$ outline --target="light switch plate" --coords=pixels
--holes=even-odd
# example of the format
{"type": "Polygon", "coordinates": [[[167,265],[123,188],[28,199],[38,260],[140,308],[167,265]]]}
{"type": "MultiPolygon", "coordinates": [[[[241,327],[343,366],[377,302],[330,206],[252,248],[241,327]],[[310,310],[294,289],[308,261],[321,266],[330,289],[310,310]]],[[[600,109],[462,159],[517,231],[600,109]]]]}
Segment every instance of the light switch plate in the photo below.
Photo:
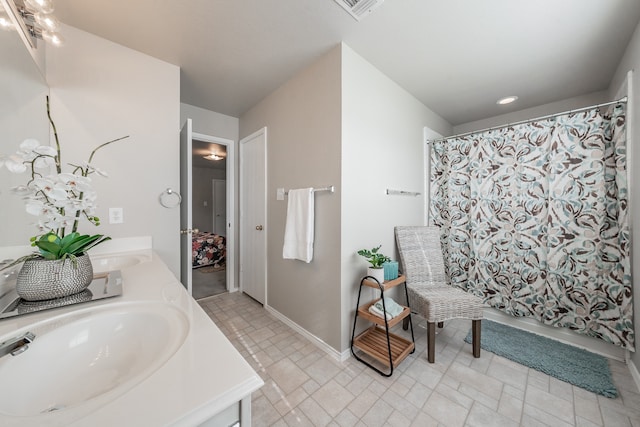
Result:
{"type": "Polygon", "coordinates": [[[285,192],[284,188],[277,188],[276,200],[284,200],[285,192]]]}
{"type": "Polygon", "coordinates": [[[123,223],[123,208],[109,208],[109,223],[112,224],[118,224],[123,223]]]}

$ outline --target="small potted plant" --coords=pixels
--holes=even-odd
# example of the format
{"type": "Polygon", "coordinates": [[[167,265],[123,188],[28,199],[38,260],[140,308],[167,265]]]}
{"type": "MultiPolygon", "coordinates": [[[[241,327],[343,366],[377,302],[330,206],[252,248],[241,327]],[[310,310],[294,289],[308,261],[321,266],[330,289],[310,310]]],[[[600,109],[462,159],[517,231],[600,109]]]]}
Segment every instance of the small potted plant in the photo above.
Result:
{"type": "Polygon", "coordinates": [[[362,249],[357,252],[357,254],[362,256],[367,259],[370,264],[367,271],[367,275],[375,278],[380,283],[384,283],[384,272],[383,263],[390,261],[389,257],[379,252],[381,245],[370,250],[366,249],[362,249]]]}

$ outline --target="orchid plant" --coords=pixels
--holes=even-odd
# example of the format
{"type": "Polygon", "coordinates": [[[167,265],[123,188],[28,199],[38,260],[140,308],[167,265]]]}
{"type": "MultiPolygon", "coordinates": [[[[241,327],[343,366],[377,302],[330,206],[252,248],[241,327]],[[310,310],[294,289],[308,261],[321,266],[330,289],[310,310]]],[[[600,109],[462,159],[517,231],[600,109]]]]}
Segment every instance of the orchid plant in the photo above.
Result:
{"type": "Polygon", "coordinates": [[[20,144],[19,149],[15,154],[0,160],[0,166],[4,165],[10,172],[17,173],[29,172],[30,177],[26,185],[15,187],[12,192],[24,196],[27,213],[38,217],[37,225],[39,234],[31,238],[31,245],[38,248],[39,252],[18,259],[12,265],[32,258],[57,259],[75,258],[95,246],[111,238],[99,234],[91,235],[78,233],[79,222],[83,219],[98,227],[100,220],[95,214],[97,196],[91,185],[90,175],[95,174],[107,177],[107,174],[92,165],[94,156],[98,150],[110,144],[128,137],[127,136],[109,141],[98,146],[92,151],[87,162],[82,164],[67,164],[72,167],[70,172],[63,172],[62,163],[61,148],[55,124],[51,116],[48,96],[47,98],[47,115],[52,128],[55,141],[55,147],[40,144],[36,139],[26,139],[20,144]],[[55,173],[49,173],[55,166],[55,173]]]}

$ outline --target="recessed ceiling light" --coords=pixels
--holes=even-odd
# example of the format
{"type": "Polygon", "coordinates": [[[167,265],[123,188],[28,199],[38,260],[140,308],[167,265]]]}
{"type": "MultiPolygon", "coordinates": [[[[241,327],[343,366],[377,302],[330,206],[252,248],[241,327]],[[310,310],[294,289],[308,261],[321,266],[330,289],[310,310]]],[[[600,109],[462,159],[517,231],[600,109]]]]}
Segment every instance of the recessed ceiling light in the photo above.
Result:
{"type": "Polygon", "coordinates": [[[497,104],[502,105],[510,104],[518,99],[518,96],[509,96],[502,98],[497,101],[497,104]]]}

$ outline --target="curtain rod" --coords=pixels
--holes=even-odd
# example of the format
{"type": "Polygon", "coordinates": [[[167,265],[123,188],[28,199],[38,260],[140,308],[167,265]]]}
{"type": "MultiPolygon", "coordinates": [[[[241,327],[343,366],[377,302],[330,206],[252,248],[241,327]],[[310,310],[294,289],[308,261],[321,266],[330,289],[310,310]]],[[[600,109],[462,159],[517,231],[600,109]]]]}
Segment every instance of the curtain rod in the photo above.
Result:
{"type": "Polygon", "coordinates": [[[450,139],[457,138],[473,134],[486,132],[506,128],[512,126],[529,123],[559,116],[588,110],[610,105],[627,102],[628,98],[626,96],[620,99],[595,105],[567,111],[548,115],[531,119],[524,120],[503,125],[467,132],[463,133],[431,140],[425,141],[430,144],[450,139]]]}

